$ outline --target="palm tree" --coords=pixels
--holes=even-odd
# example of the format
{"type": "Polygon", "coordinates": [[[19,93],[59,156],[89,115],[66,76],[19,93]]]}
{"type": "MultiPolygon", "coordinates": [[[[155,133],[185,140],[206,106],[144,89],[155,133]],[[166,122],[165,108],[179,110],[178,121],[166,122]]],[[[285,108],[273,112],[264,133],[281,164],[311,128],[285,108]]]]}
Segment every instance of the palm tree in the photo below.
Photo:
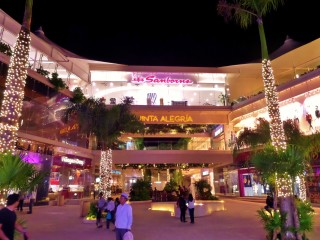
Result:
{"type": "Polygon", "coordinates": [[[86,99],[79,103],[73,103],[67,110],[65,116],[65,122],[72,121],[72,120],[78,122],[79,126],[79,131],[86,136],[93,136],[97,138],[101,148],[100,173],[100,177],[99,190],[103,192],[105,196],[109,197],[111,194],[112,166],[112,149],[118,144],[118,139],[122,133],[128,132],[133,133],[143,133],[144,129],[144,124],[134,115],[130,111],[130,105],[134,99],[125,97],[119,105],[113,105],[109,108],[107,107],[103,98],[97,99],[92,98],[86,99]]]}
{"type": "Polygon", "coordinates": [[[224,17],[227,21],[233,18],[239,23],[241,27],[246,28],[256,20],[258,26],[261,44],[262,60],[262,76],[264,84],[266,103],[267,101],[268,112],[271,122],[270,127],[272,143],[276,148],[285,148],[285,138],[280,116],[278,94],[276,89],[273,71],[269,58],[267,45],[263,22],[263,17],[267,15],[272,10],[276,10],[279,5],[283,3],[283,0],[235,0],[234,3],[228,3],[227,0],[219,0],[217,7],[218,13],[224,17]]]}
{"type": "Polygon", "coordinates": [[[5,154],[1,153],[0,156],[0,192],[16,191],[18,190],[22,192],[32,191],[38,184],[42,182],[46,174],[46,173],[36,170],[34,165],[27,163],[22,160],[20,156],[13,155],[10,153],[5,154]]]}
{"type": "Polygon", "coordinates": [[[19,128],[18,120],[21,115],[25,84],[26,84],[27,70],[29,66],[28,57],[29,59],[30,45],[31,41],[30,32],[33,0],[26,0],[24,17],[22,26],[18,35],[16,45],[15,43],[13,54],[10,59],[10,62],[8,72],[6,79],[4,95],[0,115],[1,119],[0,128],[0,152],[9,151],[14,152],[14,150],[17,139],[17,132],[19,128]]]}
{"type": "Polygon", "coordinates": [[[264,119],[260,119],[256,129],[246,130],[239,135],[237,145],[241,146],[245,144],[254,148],[254,153],[251,160],[257,171],[262,177],[271,187],[274,191],[274,208],[277,209],[277,195],[281,196],[280,209],[281,215],[284,219],[282,229],[286,229],[283,233],[290,239],[301,239],[301,232],[288,232],[289,229],[301,229],[297,205],[293,196],[294,190],[294,183],[296,178],[300,177],[300,193],[299,197],[304,201],[306,198],[305,172],[309,169],[311,158],[320,151],[320,134],[316,134],[309,136],[303,136],[292,120],[286,120],[283,124],[285,131],[286,140],[288,145],[286,149],[278,149],[271,145],[271,135],[267,133],[268,123],[264,119]],[[263,148],[257,149],[258,146],[266,146],[263,148]],[[280,183],[279,179],[283,179],[280,183]]]}

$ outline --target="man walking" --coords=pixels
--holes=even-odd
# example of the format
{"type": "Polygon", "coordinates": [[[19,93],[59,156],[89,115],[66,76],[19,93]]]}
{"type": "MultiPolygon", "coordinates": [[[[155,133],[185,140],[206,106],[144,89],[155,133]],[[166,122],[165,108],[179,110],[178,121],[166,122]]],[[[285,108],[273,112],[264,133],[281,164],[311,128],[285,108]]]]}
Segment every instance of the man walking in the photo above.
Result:
{"type": "Polygon", "coordinates": [[[26,230],[19,224],[16,222],[17,218],[16,214],[14,211],[17,207],[18,206],[20,197],[19,194],[12,194],[8,196],[7,201],[7,207],[1,209],[0,212],[0,239],[5,240],[14,240],[14,231],[15,229],[20,232],[24,234],[26,239],[28,236],[26,230]]]}
{"type": "Polygon", "coordinates": [[[32,214],[32,211],[34,203],[36,199],[36,193],[37,192],[33,191],[29,194],[29,212],[28,210],[27,214],[32,214]]]}
{"type": "Polygon", "coordinates": [[[120,203],[117,208],[116,215],[115,228],[116,226],[116,240],[123,240],[123,238],[126,233],[126,232],[131,231],[132,221],[133,220],[132,215],[132,209],[131,205],[127,204],[128,196],[126,193],[122,193],[119,200],[120,200],[120,203]]]}

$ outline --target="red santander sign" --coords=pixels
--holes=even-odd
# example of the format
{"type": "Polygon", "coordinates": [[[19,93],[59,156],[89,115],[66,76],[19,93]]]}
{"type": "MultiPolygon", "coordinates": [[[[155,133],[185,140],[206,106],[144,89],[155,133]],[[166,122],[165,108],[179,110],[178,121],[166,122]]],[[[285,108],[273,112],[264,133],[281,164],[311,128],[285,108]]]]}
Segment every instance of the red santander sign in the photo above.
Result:
{"type": "Polygon", "coordinates": [[[189,85],[193,84],[193,80],[187,78],[171,76],[165,76],[147,75],[145,76],[133,75],[131,82],[131,83],[136,84],[146,83],[153,84],[176,84],[189,85]]]}

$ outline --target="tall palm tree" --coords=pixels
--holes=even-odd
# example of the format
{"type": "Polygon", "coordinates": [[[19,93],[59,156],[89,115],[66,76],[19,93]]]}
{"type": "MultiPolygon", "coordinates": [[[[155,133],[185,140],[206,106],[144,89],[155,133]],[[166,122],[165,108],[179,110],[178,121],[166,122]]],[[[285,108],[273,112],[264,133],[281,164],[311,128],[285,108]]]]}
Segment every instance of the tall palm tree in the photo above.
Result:
{"type": "Polygon", "coordinates": [[[98,99],[91,98],[87,99],[84,99],[83,102],[73,104],[67,109],[65,117],[66,117],[65,121],[77,121],[79,125],[79,132],[87,136],[95,136],[100,144],[101,148],[100,173],[100,177],[99,190],[107,197],[111,196],[112,165],[112,150],[117,142],[122,133],[128,132],[133,133],[143,133],[144,129],[144,124],[134,115],[130,111],[130,105],[132,102],[132,98],[124,98],[122,102],[109,108],[106,106],[104,98],[98,99]]]}
{"type": "Polygon", "coordinates": [[[246,28],[253,23],[253,20],[256,20],[258,26],[261,46],[262,60],[262,76],[264,84],[266,103],[267,101],[268,113],[271,121],[270,123],[270,127],[272,143],[276,148],[285,148],[285,138],[280,116],[278,96],[274,78],[273,71],[269,57],[263,22],[263,17],[267,15],[272,10],[276,10],[278,6],[284,2],[284,0],[234,0],[231,4],[226,0],[219,0],[217,7],[218,13],[224,17],[226,21],[234,19],[239,23],[241,27],[246,28]]]}
{"type": "Polygon", "coordinates": [[[19,123],[18,121],[21,115],[24,93],[25,83],[26,85],[27,70],[29,66],[28,57],[29,59],[30,45],[31,41],[30,32],[33,0],[26,0],[24,17],[22,26],[18,35],[16,45],[15,43],[13,54],[10,59],[9,67],[5,85],[4,97],[2,103],[0,115],[1,119],[0,126],[0,152],[7,151],[13,152],[15,147],[15,143],[17,140],[17,132],[19,128],[19,123]]]}

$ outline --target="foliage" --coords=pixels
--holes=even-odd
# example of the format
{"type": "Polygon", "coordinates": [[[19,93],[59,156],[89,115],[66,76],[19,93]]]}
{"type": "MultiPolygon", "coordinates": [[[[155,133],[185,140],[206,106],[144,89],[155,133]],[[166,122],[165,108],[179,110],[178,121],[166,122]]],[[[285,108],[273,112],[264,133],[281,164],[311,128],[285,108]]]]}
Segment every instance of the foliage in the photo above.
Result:
{"type": "Polygon", "coordinates": [[[269,122],[263,118],[257,118],[256,120],[257,124],[255,129],[244,128],[244,131],[240,133],[240,134],[237,140],[237,146],[241,148],[242,147],[246,146],[255,147],[258,145],[265,144],[270,141],[271,137],[270,138],[270,133],[269,122]]]}
{"type": "Polygon", "coordinates": [[[228,105],[229,101],[230,103],[230,99],[228,95],[228,94],[219,93],[221,94],[218,96],[219,100],[223,105],[224,106],[228,105]]]}
{"type": "Polygon", "coordinates": [[[173,149],[180,150],[187,150],[188,144],[191,140],[191,138],[180,138],[177,143],[173,145],[173,149]]]}
{"type": "Polygon", "coordinates": [[[272,211],[271,213],[265,210],[265,209],[261,209],[257,211],[261,221],[264,225],[264,228],[267,232],[267,239],[269,240],[273,240],[274,233],[280,233],[282,224],[283,224],[280,212],[278,211],[272,211]]]}
{"type": "MultiPolygon", "coordinates": [[[[19,216],[16,221],[17,221],[18,225],[19,224],[24,228],[28,227],[27,226],[27,220],[23,218],[22,218],[19,216]]],[[[21,239],[23,238],[23,234],[18,231],[15,228],[14,235],[14,239],[21,239]]]]}
{"type": "Polygon", "coordinates": [[[172,178],[171,178],[169,182],[167,182],[164,188],[164,191],[168,192],[166,193],[178,192],[179,186],[177,182],[172,178]]]}
{"type": "Polygon", "coordinates": [[[51,82],[54,86],[54,89],[57,91],[62,90],[67,88],[67,86],[64,81],[63,81],[61,77],[60,79],[58,73],[55,72],[51,74],[52,76],[53,77],[49,78],[50,84],[51,82]]]}
{"type": "Polygon", "coordinates": [[[182,185],[183,179],[183,175],[181,169],[178,169],[174,170],[174,171],[172,175],[172,179],[179,185],[182,186],[183,184],[182,185]]]}
{"type": "Polygon", "coordinates": [[[44,69],[43,68],[41,65],[40,67],[36,69],[37,73],[38,73],[47,78],[49,78],[49,76],[50,72],[44,69]]]}
{"type": "Polygon", "coordinates": [[[64,118],[64,122],[74,121],[78,122],[80,133],[87,136],[94,134],[102,145],[102,149],[114,147],[114,144],[118,142],[118,138],[123,133],[129,132],[132,133],[143,133],[144,126],[142,122],[138,120],[137,116],[130,112],[130,99],[126,98],[120,104],[107,108],[104,98],[97,99],[89,98],[80,103],[72,104],[70,106],[66,111],[64,118]]]}
{"type": "Polygon", "coordinates": [[[38,184],[42,182],[45,177],[47,173],[41,172],[35,169],[34,165],[27,163],[22,160],[20,156],[16,156],[9,153],[0,153],[0,189],[19,190],[22,192],[32,191],[38,184]]]}
{"type": "Polygon", "coordinates": [[[147,181],[151,182],[151,178],[152,174],[151,169],[145,169],[144,180],[147,181]]]}
{"type": "Polygon", "coordinates": [[[264,1],[248,0],[238,0],[234,3],[228,3],[227,0],[219,0],[217,7],[218,14],[224,17],[225,21],[229,21],[233,18],[242,28],[246,28],[252,24],[256,18],[260,18],[267,15],[271,10],[276,10],[279,5],[283,3],[283,0],[268,0],[264,1]]]}
{"type": "Polygon", "coordinates": [[[213,196],[211,192],[212,188],[209,183],[205,180],[199,180],[194,183],[197,191],[196,195],[198,196],[195,198],[202,200],[217,200],[218,198],[214,196],[213,196]]]}
{"type": "Polygon", "coordinates": [[[299,126],[296,125],[292,119],[287,119],[289,120],[285,120],[283,123],[284,132],[286,137],[287,143],[292,144],[297,142],[302,135],[302,134],[299,129],[299,126]]]}
{"type": "Polygon", "coordinates": [[[147,124],[145,130],[145,134],[149,134],[168,133],[173,133],[171,132],[180,133],[186,133],[190,134],[208,132],[206,133],[211,133],[213,129],[214,129],[216,125],[206,125],[186,124],[169,124],[171,125],[163,124],[147,124]]]}
{"type": "Polygon", "coordinates": [[[1,52],[9,56],[12,56],[13,52],[10,46],[10,45],[0,41],[0,52],[1,52]]]}
{"type": "Polygon", "coordinates": [[[305,202],[298,200],[296,200],[297,209],[300,222],[300,226],[298,230],[298,232],[304,233],[302,234],[305,235],[305,232],[309,232],[313,230],[313,226],[314,222],[313,221],[315,213],[315,212],[310,203],[309,202],[305,202]]]}
{"type": "Polygon", "coordinates": [[[75,103],[73,104],[82,103],[85,99],[85,97],[81,88],[80,87],[76,87],[73,91],[73,96],[70,100],[70,102],[75,103]]]}
{"type": "Polygon", "coordinates": [[[137,150],[143,150],[144,148],[144,139],[142,138],[135,138],[134,143],[137,150]]]}
{"type": "Polygon", "coordinates": [[[95,202],[91,202],[90,204],[89,211],[86,217],[88,219],[92,219],[90,220],[95,219],[96,219],[96,217],[98,210],[96,206],[96,203],[95,202]]]}
{"type": "Polygon", "coordinates": [[[130,193],[130,200],[133,201],[139,201],[150,200],[151,182],[147,180],[142,179],[138,179],[136,183],[132,184],[132,190],[130,193]]]}

